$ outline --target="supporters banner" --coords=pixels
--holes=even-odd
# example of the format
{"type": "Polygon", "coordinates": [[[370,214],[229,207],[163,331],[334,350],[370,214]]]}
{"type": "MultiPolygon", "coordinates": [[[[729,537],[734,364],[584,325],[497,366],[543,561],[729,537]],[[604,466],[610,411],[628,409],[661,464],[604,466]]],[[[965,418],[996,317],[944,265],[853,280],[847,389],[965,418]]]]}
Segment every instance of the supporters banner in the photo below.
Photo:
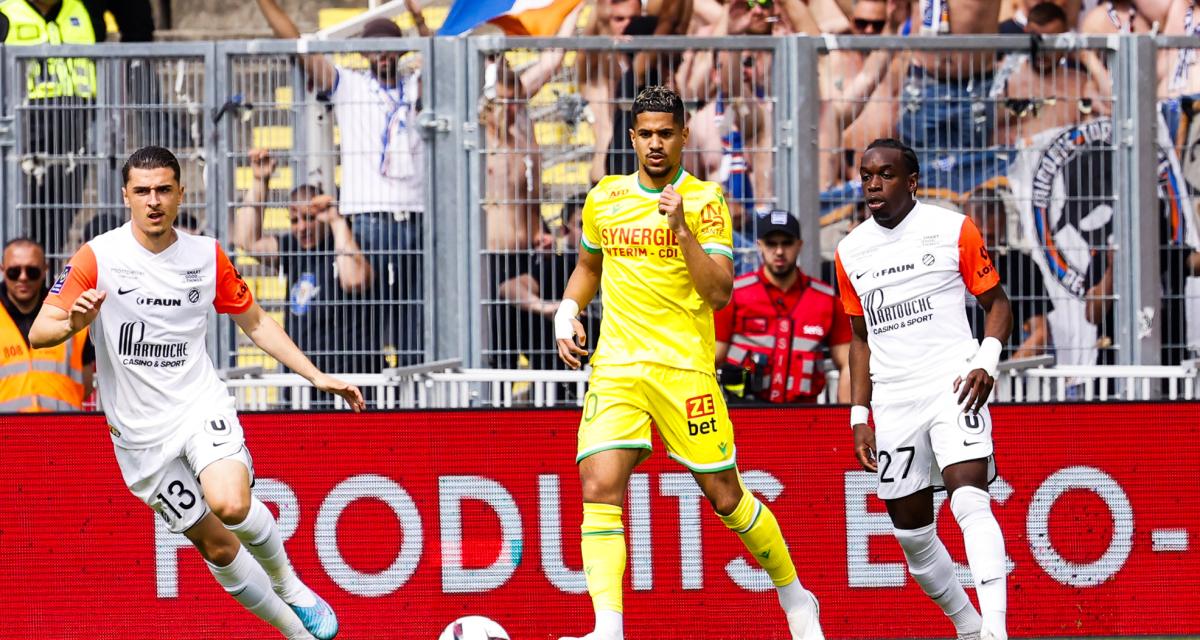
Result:
{"type": "MultiPolygon", "coordinates": [[[[289,552],[302,577],[339,611],[343,638],[435,638],[452,619],[474,614],[493,618],[519,640],[585,633],[592,620],[579,557],[580,494],[574,458],[576,411],[482,411],[248,414],[242,417],[257,476],[256,493],[278,511],[289,552]]],[[[1200,458],[1200,403],[1112,404],[994,406],[999,476],[991,491],[1009,552],[1009,619],[1011,636],[1099,636],[1200,634],[1200,555],[1192,544],[1200,534],[1194,461],[1200,458]]],[[[167,534],[153,514],[124,488],[101,416],[0,417],[0,616],[0,638],[270,638],[273,632],[225,595],[184,538],[167,534]]],[[[820,597],[824,629],[830,638],[953,637],[952,626],[907,575],[882,505],[873,495],[875,479],[854,463],[846,408],[735,410],[738,458],[744,477],[778,516],[804,583],[820,597]]],[[[684,469],[670,461],[657,441],[655,455],[633,475],[626,515],[630,554],[625,607],[630,638],[787,638],[785,622],[767,578],[715,516],[684,469]]],[[[965,562],[958,526],[939,496],[939,531],[957,562],[965,562]]]]}

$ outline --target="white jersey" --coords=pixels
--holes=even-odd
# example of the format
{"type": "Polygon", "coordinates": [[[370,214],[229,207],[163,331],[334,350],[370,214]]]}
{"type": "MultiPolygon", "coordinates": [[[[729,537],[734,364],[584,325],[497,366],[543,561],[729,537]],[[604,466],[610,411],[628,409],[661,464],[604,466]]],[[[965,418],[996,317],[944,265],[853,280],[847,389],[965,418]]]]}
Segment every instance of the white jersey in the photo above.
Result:
{"type": "Polygon", "coordinates": [[[425,198],[424,143],[417,126],[417,105],[420,88],[420,73],[403,75],[395,88],[383,87],[370,73],[339,68],[331,97],[340,133],[342,179],[339,210],[345,215],[373,212],[423,211],[425,198]]]}
{"type": "Polygon", "coordinates": [[[214,239],[178,232],[176,242],[160,254],[151,253],[134,238],[130,222],[92,240],[77,252],[51,290],[45,302],[68,311],[81,292],[94,288],[107,294],[90,332],[95,345],[99,391],[115,445],[125,448],[147,448],[161,443],[198,412],[233,413],[233,398],[217,374],[205,348],[211,310],[241,314],[254,302],[248,288],[214,239]]]}
{"type": "Polygon", "coordinates": [[[870,218],[851,232],[839,243],[835,257],[841,297],[847,314],[863,316],[867,327],[874,400],[883,401],[936,390],[929,385],[939,385],[963,373],[966,361],[973,356],[978,346],[967,320],[965,308],[966,292],[978,295],[1000,283],[976,225],[961,214],[940,207],[918,203],[895,229],[886,229],[870,218]]]}

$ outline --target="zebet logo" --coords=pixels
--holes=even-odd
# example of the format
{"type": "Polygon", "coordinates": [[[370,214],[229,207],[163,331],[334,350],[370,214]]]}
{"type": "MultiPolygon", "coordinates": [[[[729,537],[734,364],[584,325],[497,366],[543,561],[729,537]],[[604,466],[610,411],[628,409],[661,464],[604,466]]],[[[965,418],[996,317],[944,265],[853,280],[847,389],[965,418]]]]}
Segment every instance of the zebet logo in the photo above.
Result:
{"type": "Polygon", "coordinates": [[[689,435],[693,436],[717,432],[717,420],[715,414],[715,404],[711,394],[686,399],[686,406],[689,431],[689,435]]]}
{"type": "Polygon", "coordinates": [[[145,322],[134,322],[122,323],[119,334],[118,345],[118,353],[122,357],[122,364],[129,366],[137,366],[167,368],[178,367],[185,364],[188,353],[188,342],[162,343],[145,342],[145,322]]]}

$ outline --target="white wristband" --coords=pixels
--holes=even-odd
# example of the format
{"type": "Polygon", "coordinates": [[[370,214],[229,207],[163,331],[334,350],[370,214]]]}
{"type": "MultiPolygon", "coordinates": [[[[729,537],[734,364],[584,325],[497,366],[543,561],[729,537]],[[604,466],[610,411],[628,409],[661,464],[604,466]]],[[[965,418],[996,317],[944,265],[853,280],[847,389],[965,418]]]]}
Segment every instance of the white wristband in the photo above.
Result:
{"type": "Polygon", "coordinates": [[[579,305],[574,299],[568,298],[564,298],[560,303],[554,315],[554,328],[556,340],[572,340],[575,336],[575,331],[572,320],[579,314],[579,305]]]}
{"type": "Polygon", "coordinates": [[[975,369],[983,369],[990,377],[995,378],[1000,357],[1003,350],[1003,346],[999,340],[993,337],[985,337],[969,364],[968,372],[975,369]]]}
{"type": "Polygon", "coordinates": [[[850,425],[852,428],[856,425],[861,424],[867,424],[869,416],[869,408],[862,405],[853,405],[850,410],[850,425]]]}

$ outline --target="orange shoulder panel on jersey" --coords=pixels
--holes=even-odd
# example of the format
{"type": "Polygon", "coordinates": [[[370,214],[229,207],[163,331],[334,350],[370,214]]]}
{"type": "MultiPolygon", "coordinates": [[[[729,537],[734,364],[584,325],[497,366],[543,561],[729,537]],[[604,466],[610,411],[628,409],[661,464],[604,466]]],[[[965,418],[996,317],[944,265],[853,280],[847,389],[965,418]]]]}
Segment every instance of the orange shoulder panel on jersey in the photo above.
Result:
{"type": "Polygon", "coordinates": [[[959,265],[963,280],[968,290],[974,295],[978,295],[987,291],[1000,283],[999,275],[988,253],[978,229],[970,218],[965,218],[960,231],[959,243],[959,265]]]}
{"type": "Polygon", "coordinates": [[[835,266],[837,277],[839,295],[842,301],[844,310],[847,315],[862,316],[864,315],[860,300],[846,272],[840,259],[840,253],[835,253],[835,266]]]}
{"type": "Polygon", "coordinates": [[[248,310],[253,303],[253,298],[247,285],[240,274],[234,267],[218,243],[214,243],[216,250],[216,290],[213,304],[215,309],[218,313],[239,314],[248,310]]]}
{"type": "Polygon", "coordinates": [[[71,259],[50,289],[44,304],[49,304],[65,311],[69,311],[80,294],[97,286],[98,272],[96,258],[90,244],[84,244],[71,259]]]}

